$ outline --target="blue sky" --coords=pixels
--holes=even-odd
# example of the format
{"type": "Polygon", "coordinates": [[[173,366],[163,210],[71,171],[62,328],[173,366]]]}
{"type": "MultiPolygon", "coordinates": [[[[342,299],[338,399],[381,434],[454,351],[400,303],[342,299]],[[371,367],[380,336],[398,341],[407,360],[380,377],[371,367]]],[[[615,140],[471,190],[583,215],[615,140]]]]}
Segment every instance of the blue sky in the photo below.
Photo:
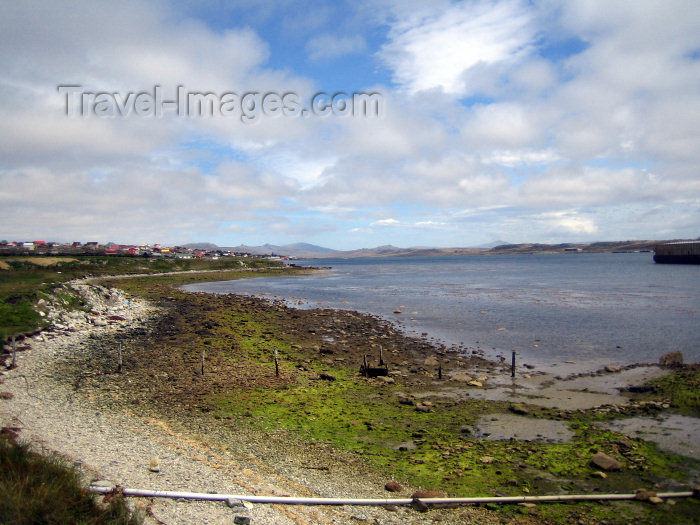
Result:
{"type": "Polygon", "coordinates": [[[338,249],[380,246],[473,246],[500,239],[512,242],[550,242],[699,237],[700,214],[700,6],[694,2],[502,0],[420,2],[164,1],[150,2],[4,2],[0,10],[0,238],[165,243],[208,241],[223,245],[308,242],[338,249]],[[166,109],[161,114],[97,115],[95,99],[88,99],[86,115],[65,115],[65,97],[56,86],[78,84],[80,92],[108,92],[115,102],[159,86],[165,99],[173,98],[179,85],[189,92],[210,92],[218,104],[225,93],[293,94],[304,108],[318,92],[372,92],[381,96],[382,116],[264,114],[257,98],[255,123],[244,123],[239,112],[183,116],[166,109]]]}

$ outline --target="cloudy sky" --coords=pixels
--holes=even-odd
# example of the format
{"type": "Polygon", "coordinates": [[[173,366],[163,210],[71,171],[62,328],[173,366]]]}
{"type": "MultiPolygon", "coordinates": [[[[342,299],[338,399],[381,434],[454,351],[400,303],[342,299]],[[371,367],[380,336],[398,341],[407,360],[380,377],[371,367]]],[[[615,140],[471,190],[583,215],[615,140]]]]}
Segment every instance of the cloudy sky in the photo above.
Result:
{"type": "Polygon", "coordinates": [[[473,246],[500,239],[512,242],[548,242],[699,237],[700,233],[700,3],[693,1],[595,1],[515,0],[237,1],[0,2],[0,239],[182,244],[202,240],[223,245],[308,242],[342,250],[388,244],[400,246],[473,246]],[[178,88],[185,93],[211,93],[214,114],[176,105],[178,88]],[[380,112],[345,111],[355,92],[380,94],[380,112]],[[331,107],[310,105],[317,93],[350,95],[331,107]],[[157,85],[164,105],[152,98],[157,85]],[[263,95],[273,96],[263,112],[263,95]]]}

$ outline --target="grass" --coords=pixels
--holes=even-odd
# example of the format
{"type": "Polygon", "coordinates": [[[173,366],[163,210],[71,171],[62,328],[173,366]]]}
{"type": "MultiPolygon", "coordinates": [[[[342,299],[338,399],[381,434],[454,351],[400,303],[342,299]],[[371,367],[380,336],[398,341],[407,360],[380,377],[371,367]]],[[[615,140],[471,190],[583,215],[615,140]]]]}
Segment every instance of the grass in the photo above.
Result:
{"type": "Polygon", "coordinates": [[[94,525],[140,525],[142,520],[138,515],[131,513],[121,497],[113,497],[105,504],[98,504],[94,495],[81,486],[80,473],[68,466],[64,460],[55,454],[41,455],[33,451],[29,445],[15,442],[9,439],[0,437],[0,523],[8,525],[71,524],[94,525]]]}
{"type": "Polygon", "coordinates": [[[43,326],[43,321],[36,308],[37,301],[47,294],[59,294],[69,308],[80,308],[80,298],[68,289],[59,287],[65,282],[79,277],[183,271],[212,270],[239,270],[244,267],[257,268],[272,266],[279,266],[279,263],[260,259],[224,257],[217,260],[201,259],[150,259],[135,257],[79,256],[67,258],[47,257],[6,256],[0,258],[0,342],[8,340],[13,336],[34,331],[43,326]]]}
{"type": "Polygon", "coordinates": [[[682,369],[678,370],[667,376],[654,380],[648,384],[653,388],[654,396],[669,399],[671,403],[671,407],[678,412],[688,415],[698,417],[700,416],[700,364],[694,364],[682,369]]]}

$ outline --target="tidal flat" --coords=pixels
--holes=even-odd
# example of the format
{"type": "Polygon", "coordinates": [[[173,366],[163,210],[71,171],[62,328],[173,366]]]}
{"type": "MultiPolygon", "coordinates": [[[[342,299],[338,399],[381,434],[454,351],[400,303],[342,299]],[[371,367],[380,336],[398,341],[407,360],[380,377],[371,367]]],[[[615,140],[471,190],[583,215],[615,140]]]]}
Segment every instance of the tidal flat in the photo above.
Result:
{"type": "MultiPolygon", "coordinates": [[[[359,312],[325,309],[293,309],[279,302],[249,297],[184,292],[177,287],[196,278],[168,277],[116,281],[112,284],[157,303],[164,313],[150,330],[121,340],[127,361],[123,375],[107,374],[98,380],[102,391],[137,410],[156,411],[189,426],[233,433],[254,431],[267,440],[293,442],[307,451],[310,463],[332,470],[338,458],[361,464],[376,475],[413,487],[436,490],[453,496],[627,493],[642,488],[662,492],[684,490],[697,484],[700,461],[664,450],[643,436],[599,423],[633,416],[654,417],[675,411],[673,392],[653,387],[638,395],[612,388],[648,384],[684,373],[687,385],[698,377],[698,367],[670,369],[631,367],[559,380],[533,370],[518,370],[515,383],[537,382],[516,398],[488,393],[509,390],[510,366],[435,346],[423,338],[410,337],[385,320],[359,312]],[[505,439],[485,439],[478,426],[486,420],[502,418],[513,413],[544,430],[520,438],[516,427],[505,439]],[[590,461],[597,452],[608,454],[620,462],[620,470],[604,472],[590,461]],[[590,399],[592,385],[600,385],[594,403],[542,402],[554,390],[570,399],[590,399]],[[371,366],[379,366],[380,354],[388,375],[368,379],[359,372],[365,358],[371,366]],[[546,430],[553,421],[567,439],[551,439],[546,430]]],[[[639,502],[546,504],[531,508],[515,505],[489,506],[509,519],[531,518],[536,522],[626,523],[630,521],[692,523],[700,518],[697,499],[691,498],[655,505],[639,502]]],[[[113,366],[107,361],[79,364],[77,369],[113,366]]],[[[86,378],[80,388],[95,388],[95,380],[86,378]]],[[[118,341],[100,340],[95,345],[111,347],[118,341]]]]}

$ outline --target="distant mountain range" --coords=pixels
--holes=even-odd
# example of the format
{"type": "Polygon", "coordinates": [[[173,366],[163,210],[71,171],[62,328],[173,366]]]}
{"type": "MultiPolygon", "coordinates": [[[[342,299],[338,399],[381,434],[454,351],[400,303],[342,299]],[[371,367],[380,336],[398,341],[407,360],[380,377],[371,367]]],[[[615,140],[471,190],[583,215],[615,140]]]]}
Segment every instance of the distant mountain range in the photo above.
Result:
{"type": "Polygon", "coordinates": [[[343,253],[335,250],[307,243],[297,243],[285,245],[280,245],[266,244],[259,246],[250,246],[244,245],[221,247],[211,243],[191,243],[183,246],[187,248],[213,251],[214,250],[228,250],[233,252],[248,253],[255,255],[279,255],[299,257],[309,257],[334,256],[334,254],[343,253]]]}
{"type": "Polygon", "coordinates": [[[412,256],[443,256],[489,254],[516,254],[576,252],[591,253],[631,252],[652,251],[655,244],[668,241],[643,240],[584,243],[569,243],[551,244],[529,243],[511,244],[501,240],[473,247],[438,248],[434,247],[419,247],[401,248],[389,245],[345,251],[341,251],[306,243],[298,243],[283,245],[265,244],[261,246],[249,246],[243,245],[228,247],[220,247],[211,243],[192,243],[184,246],[188,248],[207,250],[226,250],[249,253],[255,255],[269,255],[273,254],[300,258],[353,257],[412,256]]]}

